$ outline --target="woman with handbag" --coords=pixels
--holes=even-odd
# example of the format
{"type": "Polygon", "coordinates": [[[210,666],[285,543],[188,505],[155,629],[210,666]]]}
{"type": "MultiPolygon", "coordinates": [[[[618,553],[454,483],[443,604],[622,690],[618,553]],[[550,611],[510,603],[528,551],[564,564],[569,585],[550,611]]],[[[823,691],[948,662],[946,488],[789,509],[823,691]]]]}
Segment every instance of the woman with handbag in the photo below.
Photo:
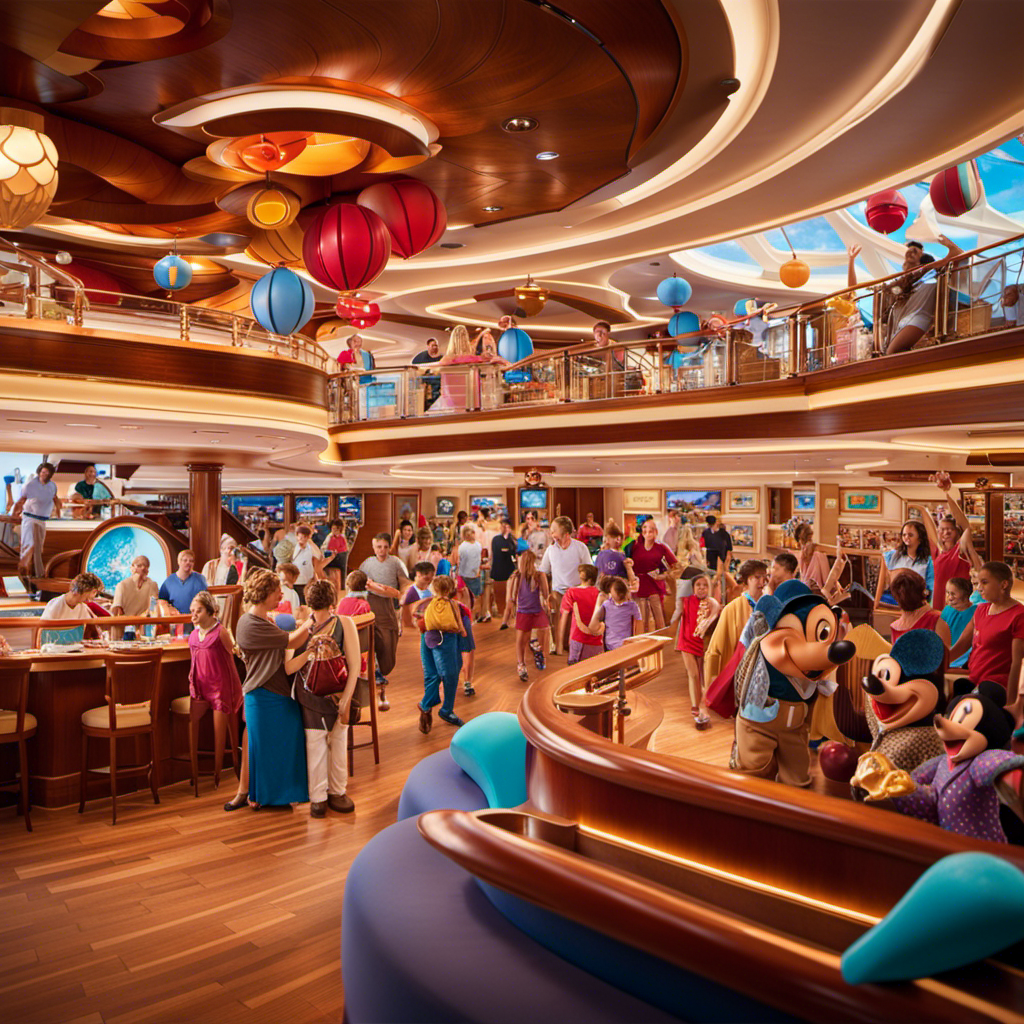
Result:
{"type": "Polygon", "coordinates": [[[350,705],[360,672],[361,660],[358,633],[353,618],[333,613],[338,600],[336,588],[329,580],[316,580],[306,586],[306,602],[312,614],[309,636],[292,662],[300,669],[294,677],[294,695],[301,708],[306,747],[306,758],[311,818],[325,818],[327,808],[340,813],[348,813],[354,810],[354,804],[347,794],[347,747],[350,705]]]}

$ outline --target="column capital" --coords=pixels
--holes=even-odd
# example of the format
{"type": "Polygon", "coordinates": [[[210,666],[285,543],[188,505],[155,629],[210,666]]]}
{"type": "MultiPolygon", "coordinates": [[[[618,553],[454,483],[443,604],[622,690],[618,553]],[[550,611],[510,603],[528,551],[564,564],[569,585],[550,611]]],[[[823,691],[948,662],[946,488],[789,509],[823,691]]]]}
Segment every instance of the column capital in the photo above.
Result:
{"type": "Polygon", "coordinates": [[[224,467],[223,464],[213,463],[189,463],[185,466],[190,473],[209,472],[222,472],[224,467]]]}

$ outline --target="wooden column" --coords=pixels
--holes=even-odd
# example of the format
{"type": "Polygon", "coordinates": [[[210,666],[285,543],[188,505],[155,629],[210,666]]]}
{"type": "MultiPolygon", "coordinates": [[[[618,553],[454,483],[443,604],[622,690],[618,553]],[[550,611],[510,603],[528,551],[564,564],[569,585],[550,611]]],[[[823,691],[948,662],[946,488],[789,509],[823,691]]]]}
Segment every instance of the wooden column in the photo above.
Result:
{"type": "Polygon", "coordinates": [[[189,473],[189,533],[190,545],[196,556],[196,571],[200,571],[207,560],[218,557],[221,532],[221,482],[222,464],[194,463],[187,466],[189,473]]]}

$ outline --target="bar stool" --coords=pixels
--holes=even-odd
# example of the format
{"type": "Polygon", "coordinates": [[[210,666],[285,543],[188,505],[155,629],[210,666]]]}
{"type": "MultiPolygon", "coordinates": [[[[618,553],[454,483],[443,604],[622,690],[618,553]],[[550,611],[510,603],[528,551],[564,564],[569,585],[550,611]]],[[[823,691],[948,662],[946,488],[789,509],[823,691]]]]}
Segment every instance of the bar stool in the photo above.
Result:
{"type": "MultiPolygon", "coordinates": [[[[209,753],[198,749],[200,723],[205,714],[194,718],[191,713],[191,697],[187,695],[173,699],[169,707],[172,714],[188,718],[188,725],[191,777],[195,797],[199,797],[198,780],[199,776],[198,759],[200,753],[209,753]]],[[[234,712],[227,716],[227,734],[230,741],[231,760],[236,776],[240,778],[240,767],[238,759],[239,743],[239,726],[238,713],[234,712]]],[[[223,763],[225,735],[219,732],[214,727],[214,764],[212,772],[215,789],[219,787],[221,770],[223,763]]]]}
{"type": "Polygon", "coordinates": [[[82,753],[79,814],[84,812],[87,795],[87,777],[89,773],[103,774],[107,769],[88,769],[88,742],[90,738],[107,739],[110,749],[110,786],[112,802],[112,825],[116,823],[117,778],[148,774],[154,803],[159,803],[159,760],[156,737],[156,711],[160,706],[160,693],[162,649],[105,654],[106,674],[105,706],[90,709],[82,714],[82,753]],[[151,760],[146,764],[131,764],[117,767],[117,740],[123,738],[149,736],[151,760]]]}
{"type": "Polygon", "coordinates": [[[20,780],[0,785],[0,791],[19,793],[19,811],[23,813],[27,831],[32,832],[30,813],[29,778],[26,741],[36,734],[37,718],[26,710],[30,673],[30,664],[6,665],[0,660],[0,684],[5,694],[9,692],[15,697],[11,702],[17,710],[0,710],[0,744],[18,743],[20,780]]]}

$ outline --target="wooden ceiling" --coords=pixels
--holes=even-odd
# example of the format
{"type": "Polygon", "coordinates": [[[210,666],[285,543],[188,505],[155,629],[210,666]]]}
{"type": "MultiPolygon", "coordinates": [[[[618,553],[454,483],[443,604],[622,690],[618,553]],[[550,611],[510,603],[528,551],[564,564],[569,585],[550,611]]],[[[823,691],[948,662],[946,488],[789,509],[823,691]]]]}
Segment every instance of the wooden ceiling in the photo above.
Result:
{"type": "MultiPolygon", "coordinates": [[[[446,205],[451,223],[478,224],[560,209],[628,172],[630,159],[662,122],[685,78],[685,39],[658,0],[562,0],[554,6],[531,0],[390,0],[374,3],[352,0],[145,0],[153,16],[134,21],[103,17],[104,0],[63,0],[53,5],[24,0],[0,3],[0,96],[45,110],[46,129],[59,150],[60,185],[49,215],[99,226],[129,236],[201,235],[211,231],[251,233],[245,218],[220,210],[214,202],[231,182],[195,181],[182,172],[182,165],[204,154],[204,143],[154,124],[154,114],[207,93],[271,82],[347,81],[401,99],[438,126],[440,153],[406,173],[429,183],[446,205]],[[525,114],[539,121],[537,130],[517,136],[501,130],[504,119],[525,114]],[[538,162],[537,151],[558,151],[558,160],[538,162]],[[499,213],[484,213],[485,205],[502,206],[499,213]]],[[[387,178],[357,171],[307,181],[303,199],[313,203],[387,178]]]]}

